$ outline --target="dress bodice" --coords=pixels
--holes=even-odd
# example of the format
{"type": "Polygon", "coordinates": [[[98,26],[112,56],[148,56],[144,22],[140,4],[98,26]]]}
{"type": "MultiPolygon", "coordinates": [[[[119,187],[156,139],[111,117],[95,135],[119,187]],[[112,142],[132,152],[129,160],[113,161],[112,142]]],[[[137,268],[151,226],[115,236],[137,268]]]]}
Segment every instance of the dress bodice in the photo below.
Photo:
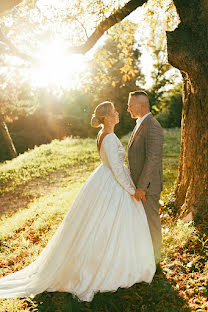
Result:
{"type": "MultiPolygon", "coordinates": [[[[111,146],[114,145],[116,146],[116,148],[119,160],[120,163],[124,163],[125,157],[125,150],[123,146],[120,141],[114,133],[112,133],[108,135],[113,135],[114,138],[111,139],[107,138],[108,142],[106,143],[101,144],[100,155],[100,157],[103,163],[107,164],[110,167],[109,159],[108,159],[105,148],[106,148],[107,148],[111,150],[111,146]],[[104,148],[102,148],[103,146],[104,148]]],[[[112,153],[114,149],[112,146],[112,153]]],[[[105,141],[105,138],[104,139],[105,141]]]]}
{"type": "Polygon", "coordinates": [[[115,180],[121,185],[124,190],[133,195],[135,192],[135,187],[128,171],[124,164],[125,154],[125,150],[117,136],[113,133],[110,133],[105,136],[102,142],[100,150],[100,154],[101,160],[111,171],[113,175],[115,180]]]}

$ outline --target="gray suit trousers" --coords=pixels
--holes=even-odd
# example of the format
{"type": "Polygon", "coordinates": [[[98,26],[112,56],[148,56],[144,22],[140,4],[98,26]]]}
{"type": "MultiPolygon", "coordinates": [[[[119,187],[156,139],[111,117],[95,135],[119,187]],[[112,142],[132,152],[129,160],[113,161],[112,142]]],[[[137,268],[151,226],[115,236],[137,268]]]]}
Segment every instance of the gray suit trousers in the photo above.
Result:
{"type": "Polygon", "coordinates": [[[147,218],[150,230],[153,245],[154,251],[155,261],[157,265],[160,261],[161,255],[162,237],[161,228],[161,224],[159,212],[159,205],[160,193],[156,194],[152,194],[150,195],[146,194],[147,203],[143,203],[143,204],[147,218]]]}

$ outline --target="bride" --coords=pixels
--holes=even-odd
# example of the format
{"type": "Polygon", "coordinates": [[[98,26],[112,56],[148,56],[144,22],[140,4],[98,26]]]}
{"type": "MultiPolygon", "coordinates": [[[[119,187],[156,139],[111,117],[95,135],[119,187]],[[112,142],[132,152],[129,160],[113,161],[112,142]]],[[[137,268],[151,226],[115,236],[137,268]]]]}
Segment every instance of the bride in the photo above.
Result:
{"type": "Polygon", "coordinates": [[[92,301],[95,293],[99,292],[115,291],[120,287],[130,287],[136,283],[144,281],[150,283],[153,278],[156,269],[151,238],[146,217],[142,203],[134,198],[135,187],[124,164],[125,150],[114,132],[114,127],[119,121],[118,113],[111,102],[103,102],[97,106],[91,120],[91,126],[96,127],[103,126],[98,135],[97,142],[98,151],[101,159],[101,163],[84,184],[55,233],[46,246],[33,263],[21,270],[0,278],[0,298],[7,298],[22,297],[39,294],[45,291],[52,292],[58,291],[71,293],[83,301],[92,301]]]}

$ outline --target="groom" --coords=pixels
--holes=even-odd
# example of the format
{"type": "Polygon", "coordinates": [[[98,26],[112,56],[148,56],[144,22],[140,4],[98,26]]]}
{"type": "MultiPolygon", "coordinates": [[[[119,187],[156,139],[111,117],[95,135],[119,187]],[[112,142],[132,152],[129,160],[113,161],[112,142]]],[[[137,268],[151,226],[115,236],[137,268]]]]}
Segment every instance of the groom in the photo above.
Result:
{"type": "Polygon", "coordinates": [[[137,200],[141,200],[143,203],[147,218],[153,243],[155,259],[156,265],[160,263],[162,237],[161,232],[161,225],[159,213],[159,198],[163,187],[162,176],[162,158],[163,136],[163,131],[158,121],[154,119],[150,111],[149,99],[147,93],[143,91],[137,91],[129,93],[128,107],[128,111],[131,115],[131,117],[137,119],[135,127],[131,135],[128,145],[128,167],[133,181],[136,187],[136,191],[135,196],[137,200]]]}

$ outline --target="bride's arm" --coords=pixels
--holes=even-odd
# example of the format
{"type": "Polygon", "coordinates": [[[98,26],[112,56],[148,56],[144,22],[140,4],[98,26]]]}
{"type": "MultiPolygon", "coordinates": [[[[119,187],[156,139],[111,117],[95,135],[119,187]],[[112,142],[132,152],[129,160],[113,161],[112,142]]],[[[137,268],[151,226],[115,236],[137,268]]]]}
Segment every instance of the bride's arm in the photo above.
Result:
{"type": "Polygon", "coordinates": [[[102,144],[112,172],[115,179],[123,188],[125,190],[130,194],[133,195],[135,194],[135,187],[128,172],[123,163],[119,158],[117,141],[116,142],[116,137],[111,134],[106,136],[103,140],[102,144]]]}

